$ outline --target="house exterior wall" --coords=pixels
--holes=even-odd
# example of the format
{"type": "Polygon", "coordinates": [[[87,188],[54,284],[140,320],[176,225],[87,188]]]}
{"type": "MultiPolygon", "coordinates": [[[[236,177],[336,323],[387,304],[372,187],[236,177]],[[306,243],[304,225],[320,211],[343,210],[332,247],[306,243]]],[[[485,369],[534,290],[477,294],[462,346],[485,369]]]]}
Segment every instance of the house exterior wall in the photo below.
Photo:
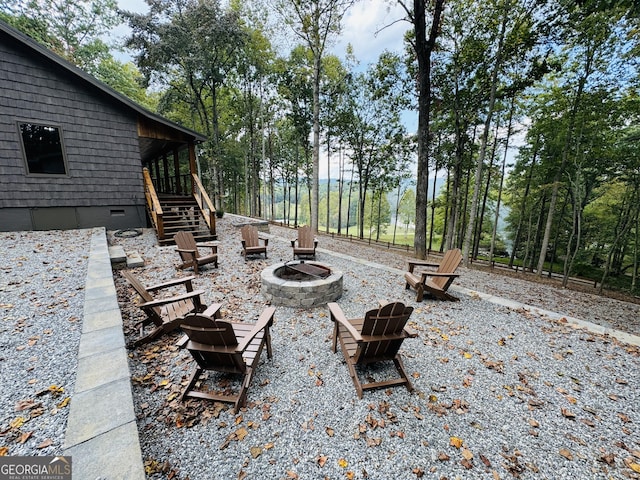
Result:
{"type": "Polygon", "coordinates": [[[104,226],[113,229],[146,226],[145,203],[137,125],[137,113],[118,107],[115,101],[80,78],[65,70],[47,58],[37,55],[31,50],[0,31],[0,231],[104,226]],[[67,175],[29,175],[22,150],[19,122],[29,122],[60,127],[66,156],[67,175]]]}

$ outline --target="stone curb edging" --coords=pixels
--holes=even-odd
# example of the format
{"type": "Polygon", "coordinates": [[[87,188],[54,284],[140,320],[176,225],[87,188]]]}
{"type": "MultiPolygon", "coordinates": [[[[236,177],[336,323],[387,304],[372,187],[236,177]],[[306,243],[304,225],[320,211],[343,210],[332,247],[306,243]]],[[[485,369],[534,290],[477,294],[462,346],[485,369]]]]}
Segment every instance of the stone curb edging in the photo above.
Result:
{"type": "Polygon", "coordinates": [[[105,228],[94,228],[92,234],[85,288],[85,295],[82,330],[80,341],[75,385],[64,439],[64,455],[72,456],[74,478],[85,479],[144,480],[145,476],[134,408],[121,314],[117,299],[105,228]]]}

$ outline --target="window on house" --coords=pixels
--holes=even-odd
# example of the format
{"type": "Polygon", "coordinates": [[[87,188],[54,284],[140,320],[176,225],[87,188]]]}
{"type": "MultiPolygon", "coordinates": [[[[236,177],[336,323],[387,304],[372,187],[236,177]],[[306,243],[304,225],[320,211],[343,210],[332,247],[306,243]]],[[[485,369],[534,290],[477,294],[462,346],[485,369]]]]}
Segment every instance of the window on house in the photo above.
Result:
{"type": "Polygon", "coordinates": [[[30,123],[19,123],[24,154],[29,174],[54,174],[63,175],[67,174],[63,148],[61,130],[59,127],[30,123]]]}

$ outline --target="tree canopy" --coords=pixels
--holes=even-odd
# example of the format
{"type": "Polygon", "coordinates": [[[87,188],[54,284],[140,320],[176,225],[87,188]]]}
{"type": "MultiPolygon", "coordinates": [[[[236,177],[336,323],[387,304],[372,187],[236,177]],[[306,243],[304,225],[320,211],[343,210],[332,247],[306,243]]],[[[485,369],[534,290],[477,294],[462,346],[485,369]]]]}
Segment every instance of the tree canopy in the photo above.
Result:
{"type": "Polygon", "coordinates": [[[468,264],[487,254],[492,258],[506,251],[505,262],[542,274],[554,271],[564,275],[595,275],[600,285],[618,283],[637,292],[640,210],[639,52],[640,9],[634,0],[474,0],[398,1],[407,26],[404,52],[383,52],[371,65],[361,65],[349,46],[344,52],[334,49],[352,0],[277,1],[147,0],[147,13],[118,11],[113,0],[34,0],[18,3],[0,0],[1,18],[136,101],[208,136],[200,154],[201,175],[218,208],[295,225],[303,223],[364,238],[384,238],[387,225],[400,224],[407,242],[421,258],[431,251],[462,247],[468,264]],[[115,48],[103,39],[118,21],[125,21],[131,30],[123,42],[136,64],[116,61],[115,48]],[[406,131],[407,115],[418,119],[417,131],[406,131]],[[320,178],[320,161],[326,162],[327,179],[320,178]]]}

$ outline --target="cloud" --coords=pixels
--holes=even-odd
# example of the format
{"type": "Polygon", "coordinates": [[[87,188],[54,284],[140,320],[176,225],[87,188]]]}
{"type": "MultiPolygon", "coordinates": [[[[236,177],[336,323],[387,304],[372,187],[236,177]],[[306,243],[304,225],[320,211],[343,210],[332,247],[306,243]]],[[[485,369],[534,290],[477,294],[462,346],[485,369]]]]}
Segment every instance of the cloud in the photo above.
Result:
{"type": "Polygon", "coordinates": [[[344,56],[348,44],[352,45],[355,57],[360,61],[363,66],[376,62],[380,54],[385,50],[400,52],[404,49],[403,40],[405,32],[410,28],[410,23],[402,20],[405,16],[404,10],[395,2],[391,4],[382,0],[370,0],[368,1],[361,1],[352,6],[343,21],[342,33],[335,46],[332,50],[339,56],[344,56]]]}

